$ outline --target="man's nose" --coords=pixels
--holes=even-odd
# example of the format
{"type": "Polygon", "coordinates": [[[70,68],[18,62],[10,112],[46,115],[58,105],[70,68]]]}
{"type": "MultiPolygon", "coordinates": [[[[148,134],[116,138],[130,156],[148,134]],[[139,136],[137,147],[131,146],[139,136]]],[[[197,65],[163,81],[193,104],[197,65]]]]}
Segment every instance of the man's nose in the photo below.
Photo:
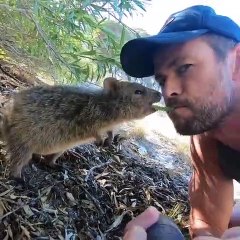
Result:
{"type": "Polygon", "coordinates": [[[168,78],[165,82],[163,90],[163,94],[164,98],[172,98],[182,94],[183,88],[182,90],[182,85],[180,79],[173,77],[172,78],[168,78]]]}

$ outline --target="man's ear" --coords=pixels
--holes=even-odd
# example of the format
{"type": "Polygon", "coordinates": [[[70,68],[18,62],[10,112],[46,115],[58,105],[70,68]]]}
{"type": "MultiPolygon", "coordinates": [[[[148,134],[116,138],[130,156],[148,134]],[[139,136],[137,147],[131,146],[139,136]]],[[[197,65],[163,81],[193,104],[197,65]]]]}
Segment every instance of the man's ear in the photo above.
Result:
{"type": "Polygon", "coordinates": [[[238,81],[240,81],[240,44],[239,44],[235,47],[234,52],[234,57],[233,72],[233,80],[238,81]]]}
{"type": "Polygon", "coordinates": [[[106,91],[109,92],[113,93],[117,93],[119,86],[119,82],[116,78],[110,77],[106,78],[105,78],[103,82],[103,86],[106,91]]]}

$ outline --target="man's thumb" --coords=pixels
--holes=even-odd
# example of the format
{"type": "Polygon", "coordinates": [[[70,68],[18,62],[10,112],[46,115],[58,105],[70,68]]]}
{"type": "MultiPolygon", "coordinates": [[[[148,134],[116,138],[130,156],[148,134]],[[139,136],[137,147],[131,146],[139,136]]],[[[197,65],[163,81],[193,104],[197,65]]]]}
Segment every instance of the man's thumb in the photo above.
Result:
{"type": "Polygon", "coordinates": [[[147,235],[145,230],[144,229],[144,228],[137,226],[133,226],[133,227],[128,229],[128,230],[125,234],[123,238],[123,240],[147,240],[147,235]]]}

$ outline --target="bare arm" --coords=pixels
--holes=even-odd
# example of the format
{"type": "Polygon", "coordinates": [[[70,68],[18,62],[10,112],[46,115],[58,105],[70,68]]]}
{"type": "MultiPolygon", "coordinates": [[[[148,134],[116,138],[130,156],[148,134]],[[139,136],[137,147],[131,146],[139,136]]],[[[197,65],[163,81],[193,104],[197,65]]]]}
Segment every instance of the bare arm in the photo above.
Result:
{"type": "Polygon", "coordinates": [[[192,237],[211,234],[216,237],[220,237],[228,227],[229,221],[232,213],[233,201],[233,181],[225,177],[219,166],[218,159],[216,141],[204,135],[200,136],[194,136],[191,140],[191,151],[194,170],[189,187],[189,194],[191,207],[190,218],[190,233],[192,237]]]}

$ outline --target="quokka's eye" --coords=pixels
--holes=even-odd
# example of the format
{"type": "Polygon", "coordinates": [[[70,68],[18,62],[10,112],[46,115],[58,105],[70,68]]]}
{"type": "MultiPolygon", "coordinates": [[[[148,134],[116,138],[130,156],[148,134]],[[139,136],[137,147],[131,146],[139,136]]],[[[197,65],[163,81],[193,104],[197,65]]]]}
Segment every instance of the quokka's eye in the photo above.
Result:
{"type": "Polygon", "coordinates": [[[143,93],[143,91],[139,90],[137,90],[136,89],[135,94],[140,95],[144,94],[143,93]]]}

